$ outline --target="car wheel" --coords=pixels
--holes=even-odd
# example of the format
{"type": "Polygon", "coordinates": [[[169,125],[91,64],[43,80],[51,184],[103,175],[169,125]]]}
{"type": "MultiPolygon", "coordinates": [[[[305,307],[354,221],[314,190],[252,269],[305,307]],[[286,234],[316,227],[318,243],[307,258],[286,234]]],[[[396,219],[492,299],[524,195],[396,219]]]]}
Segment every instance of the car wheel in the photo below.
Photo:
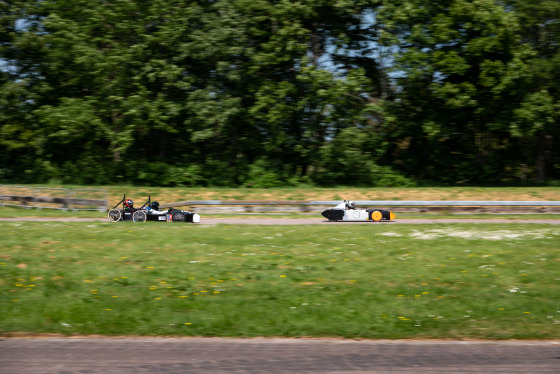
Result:
{"type": "Polygon", "coordinates": [[[371,213],[371,220],[375,222],[379,222],[382,218],[382,213],[378,211],[375,211],[371,213]]]}
{"type": "Polygon", "coordinates": [[[133,212],[133,221],[136,222],[145,222],[147,217],[145,212],[140,210],[133,212]]]}
{"type": "Polygon", "coordinates": [[[185,220],[185,214],[181,212],[175,212],[174,214],[173,212],[172,220],[175,221],[179,221],[184,222],[185,220]]]}
{"type": "Polygon", "coordinates": [[[122,216],[122,214],[120,210],[118,209],[110,209],[108,213],[108,219],[112,222],[116,222],[121,220],[122,216]]]}

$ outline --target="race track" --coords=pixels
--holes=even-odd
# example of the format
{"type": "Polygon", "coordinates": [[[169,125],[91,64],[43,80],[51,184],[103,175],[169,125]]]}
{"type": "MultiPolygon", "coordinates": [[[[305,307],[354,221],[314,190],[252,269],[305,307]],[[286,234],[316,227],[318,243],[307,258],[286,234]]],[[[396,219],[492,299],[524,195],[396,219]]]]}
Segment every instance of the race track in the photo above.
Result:
{"type": "Polygon", "coordinates": [[[345,225],[366,224],[375,225],[412,224],[425,224],[448,223],[517,223],[556,224],[560,224],[560,220],[546,219],[517,220],[505,219],[491,219],[485,220],[463,219],[404,219],[389,221],[371,222],[373,221],[344,221],[330,222],[321,218],[283,219],[277,219],[273,218],[265,219],[243,218],[212,218],[202,220],[200,224],[237,224],[266,225],[309,225],[313,224],[336,225],[345,225]]]}
{"type": "Polygon", "coordinates": [[[319,339],[286,339],[264,338],[242,339],[206,338],[59,338],[9,339],[0,340],[0,374],[65,374],[76,373],[99,374],[103,373],[128,374],[156,373],[161,374],[224,374],[229,373],[276,374],[309,373],[332,374],[388,373],[414,374],[503,373],[557,373],[560,366],[560,341],[414,341],[319,339]]]}
{"type": "MultiPolygon", "coordinates": [[[[245,224],[250,225],[332,225],[353,225],[357,224],[380,225],[407,224],[431,224],[454,223],[469,223],[476,224],[499,223],[514,223],[541,224],[560,225],[560,219],[501,219],[497,218],[479,219],[469,219],[465,218],[451,219],[424,218],[412,219],[399,219],[391,221],[371,222],[373,221],[346,221],[330,222],[322,218],[297,218],[293,219],[287,218],[205,218],[202,216],[201,221],[198,225],[216,225],[220,224],[235,225],[245,224]]],[[[0,218],[0,222],[10,221],[31,222],[49,222],[53,221],[62,222],[84,222],[107,221],[106,219],[92,218],[51,218],[29,217],[21,217],[17,218],[0,218]]]]}

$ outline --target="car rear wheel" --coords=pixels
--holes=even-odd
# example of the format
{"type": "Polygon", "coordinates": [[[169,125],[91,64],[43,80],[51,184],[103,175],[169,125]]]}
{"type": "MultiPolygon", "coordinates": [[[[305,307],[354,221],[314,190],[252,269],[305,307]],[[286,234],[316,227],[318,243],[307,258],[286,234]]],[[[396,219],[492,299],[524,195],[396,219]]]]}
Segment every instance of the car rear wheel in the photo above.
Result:
{"type": "Polygon", "coordinates": [[[121,220],[122,216],[122,214],[120,210],[118,209],[110,209],[108,213],[108,219],[112,222],[116,222],[121,220]]]}
{"type": "Polygon", "coordinates": [[[147,217],[145,212],[140,210],[139,211],[135,211],[133,214],[133,221],[136,222],[145,222],[147,217]]]}
{"type": "Polygon", "coordinates": [[[175,212],[174,214],[173,212],[172,220],[175,221],[180,221],[184,222],[185,220],[185,214],[181,212],[175,212]]]}
{"type": "Polygon", "coordinates": [[[382,217],[382,213],[378,211],[375,211],[371,213],[371,218],[374,222],[378,222],[381,221],[382,217]]]}

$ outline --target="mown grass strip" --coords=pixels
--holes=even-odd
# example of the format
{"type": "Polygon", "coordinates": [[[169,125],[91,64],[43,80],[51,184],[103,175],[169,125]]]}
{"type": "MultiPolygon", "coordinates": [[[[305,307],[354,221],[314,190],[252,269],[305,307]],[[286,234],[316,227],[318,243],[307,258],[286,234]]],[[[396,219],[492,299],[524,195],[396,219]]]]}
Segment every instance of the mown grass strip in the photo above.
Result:
{"type": "Polygon", "coordinates": [[[23,331],[38,333],[128,335],[230,336],[337,336],[351,338],[433,338],[550,339],[560,337],[560,276],[557,271],[560,260],[560,231],[553,225],[490,224],[371,225],[215,226],[156,223],[39,223],[1,222],[0,283],[0,332],[6,334],[23,331]]]}

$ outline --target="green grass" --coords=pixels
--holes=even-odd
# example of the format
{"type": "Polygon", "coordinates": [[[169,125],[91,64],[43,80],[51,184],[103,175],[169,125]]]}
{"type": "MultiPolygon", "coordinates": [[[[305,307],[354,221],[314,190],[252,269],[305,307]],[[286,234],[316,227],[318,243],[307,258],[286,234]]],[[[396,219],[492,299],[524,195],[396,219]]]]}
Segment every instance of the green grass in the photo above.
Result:
{"type": "Polygon", "coordinates": [[[17,332],[76,334],[200,336],[297,336],[363,338],[423,338],[552,339],[560,336],[560,276],[558,272],[560,257],[560,231],[551,225],[493,224],[456,224],[400,225],[396,224],[259,226],[233,225],[213,226],[148,222],[143,224],[98,222],[78,223],[0,222],[1,238],[0,271],[0,333],[7,335],[17,332]]]}

